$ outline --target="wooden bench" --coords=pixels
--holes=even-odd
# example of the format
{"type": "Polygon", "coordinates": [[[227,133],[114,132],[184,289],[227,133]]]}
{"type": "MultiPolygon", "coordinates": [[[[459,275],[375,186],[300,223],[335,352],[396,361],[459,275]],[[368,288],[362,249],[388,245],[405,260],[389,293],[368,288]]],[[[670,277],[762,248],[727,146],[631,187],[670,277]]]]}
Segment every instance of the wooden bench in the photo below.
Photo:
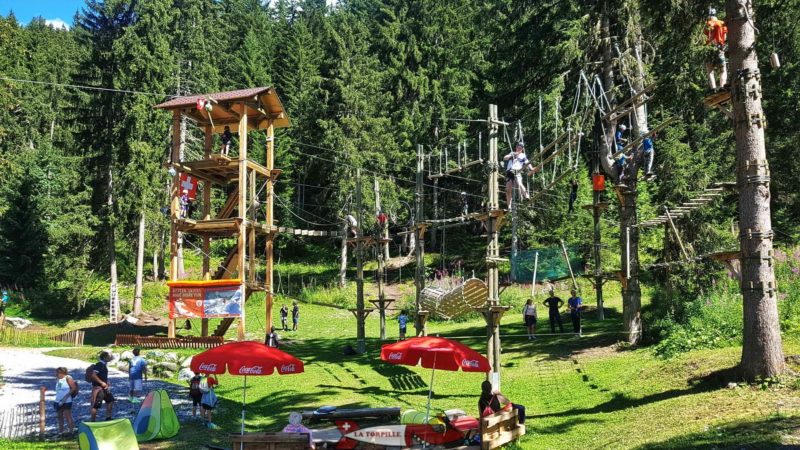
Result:
{"type": "Polygon", "coordinates": [[[498,448],[510,442],[518,439],[525,434],[525,426],[519,423],[517,410],[501,411],[481,419],[481,450],[489,450],[498,448]]]}
{"type": "Polygon", "coordinates": [[[260,433],[247,433],[243,435],[237,434],[230,436],[232,444],[232,450],[306,450],[310,448],[309,441],[309,435],[305,433],[286,433],[280,432],[274,433],[262,432],[260,433]]]}
{"type": "Polygon", "coordinates": [[[120,346],[129,346],[150,349],[185,348],[200,349],[213,348],[223,344],[225,340],[220,336],[171,338],[156,336],[145,336],[125,334],[117,334],[115,340],[115,345],[120,346]]]}

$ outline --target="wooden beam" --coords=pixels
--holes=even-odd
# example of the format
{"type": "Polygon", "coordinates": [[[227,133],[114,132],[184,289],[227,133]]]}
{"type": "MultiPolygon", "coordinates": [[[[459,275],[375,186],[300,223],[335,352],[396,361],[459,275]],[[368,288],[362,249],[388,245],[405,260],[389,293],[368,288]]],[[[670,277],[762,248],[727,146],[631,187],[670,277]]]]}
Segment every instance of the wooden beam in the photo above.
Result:
{"type": "MultiPolygon", "coordinates": [[[[252,257],[255,255],[247,255],[247,218],[246,218],[248,190],[247,179],[247,158],[248,142],[247,129],[248,119],[247,115],[240,115],[239,130],[246,130],[239,133],[239,152],[238,169],[239,203],[238,208],[241,221],[239,228],[239,234],[237,243],[239,260],[239,273],[241,281],[241,289],[244,294],[246,289],[246,285],[249,280],[245,270],[248,256],[252,257]]],[[[245,308],[242,304],[240,319],[238,325],[237,334],[240,341],[245,339],[245,308]]]]}

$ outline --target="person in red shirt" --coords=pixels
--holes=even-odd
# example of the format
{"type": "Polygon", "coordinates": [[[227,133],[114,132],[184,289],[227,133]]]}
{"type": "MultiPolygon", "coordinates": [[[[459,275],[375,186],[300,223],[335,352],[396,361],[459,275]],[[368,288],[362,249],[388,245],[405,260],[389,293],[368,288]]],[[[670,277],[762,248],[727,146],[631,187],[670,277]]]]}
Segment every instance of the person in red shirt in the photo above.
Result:
{"type": "Polygon", "coordinates": [[[709,47],[709,51],[705,63],[707,76],[710,89],[715,92],[726,87],[727,83],[727,73],[725,53],[726,49],[727,27],[724,22],[716,17],[716,10],[711,7],[705,26],[706,43],[709,47]],[[719,85],[716,84],[715,72],[719,72],[719,85]]]}

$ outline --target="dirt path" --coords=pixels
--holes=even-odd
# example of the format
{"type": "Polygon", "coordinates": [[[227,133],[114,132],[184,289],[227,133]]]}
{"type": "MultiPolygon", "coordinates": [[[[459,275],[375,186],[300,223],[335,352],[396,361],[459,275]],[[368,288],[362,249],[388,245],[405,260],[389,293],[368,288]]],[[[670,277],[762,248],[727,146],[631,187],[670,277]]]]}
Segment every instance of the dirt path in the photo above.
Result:
{"type": "MultiPolygon", "coordinates": [[[[47,402],[46,419],[47,433],[54,433],[57,429],[55,414],[51,404],[54,399],[55,368],[63,366],[67,368],[71,376],[79,382],[79,393],[73,402],[73,413],[76,423],[90,418],[89,400],[91,387],[84,379],[85,370],[90,364],[81,360],[45,355],[51,349],[27,348],[0,348],[0,366],[2,370],[3,383],[0,387],[0,410],[11,409],[19,405],[38,403],[40,386],[47,387],[46,398],[47,402]]],[[[114,418],[127,417],[133,420],[138,410],[139,404],[133,404],[128,399],[128,375],[115,369],[109,369],[109,383],[116,399],[113,414],[114,418]]],[[[177,414],[182,421],[191,415],[191,403],[188,399],[188,389],[161,381],[156,380],[145,383],[145,390],[165,389],[169,394],[177,414]]],[[[97,417],[102,417],[105,411],[100,411],[97,417]]],[[[3,430],[0,429],[0,436],[4,435],[3,430]]]]}

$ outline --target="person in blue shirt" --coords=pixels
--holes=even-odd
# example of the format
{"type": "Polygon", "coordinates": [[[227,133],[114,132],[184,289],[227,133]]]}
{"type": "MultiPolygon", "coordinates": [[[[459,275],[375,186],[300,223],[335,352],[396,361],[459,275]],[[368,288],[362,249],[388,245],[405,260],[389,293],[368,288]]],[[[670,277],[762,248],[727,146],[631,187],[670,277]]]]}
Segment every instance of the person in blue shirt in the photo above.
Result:
{"type": "Polygon", "coordinates": [[[571,296],[568,300],[568,307],[570,312],[570,316],[573,324],[574,332],[580,336],[581,336],[581,316],[582,298],[578,296],[576,291],[574,288],[571,292],[571,296]]]}
{"type": "Polygon", "coordinates": [[[2,290],[2,300],[0,303],[0,314],[4,314],[4,312],[8,303],[9,299],[9,298],[8,294],[6,290],[2,290]]]}
{"type": "Polygon", "coordinates": [[[645,172],[647,177],[653,176],[652,167],[654,159],[654,148],[652,139],[650,136],[646,136],[646,131],[643,131],[642,134],[643,138],[642,145],[644,155],[646,172],[645,172]]]}
{"type": "Polygon", "coordinates": [[[397,318],[399,325],[399,340],[404,340],[406,335],[407,328],[408,316],[406,310],[402,310],[400,314],[397,318]]]}
{"type": "Polygon", "coordinates": [[[626,125],[620,124],[615,134],[615,140],[617,152],[621,152],[627,143],[627,139],[624,138],[624,134],[627,129],[626,125]]]}
{"type": "Polygon", "coordinates": [[[147,362],[144,358],[140,356],[140,349],[136,348],[133,351],[133,357],[130,361],[129,372],[129,380],[130,384],[129,399],[132,403],[138,403],[141,401],[136,396],[137,392],[143,392],[143,380],[147,381],[147,362]]]}

